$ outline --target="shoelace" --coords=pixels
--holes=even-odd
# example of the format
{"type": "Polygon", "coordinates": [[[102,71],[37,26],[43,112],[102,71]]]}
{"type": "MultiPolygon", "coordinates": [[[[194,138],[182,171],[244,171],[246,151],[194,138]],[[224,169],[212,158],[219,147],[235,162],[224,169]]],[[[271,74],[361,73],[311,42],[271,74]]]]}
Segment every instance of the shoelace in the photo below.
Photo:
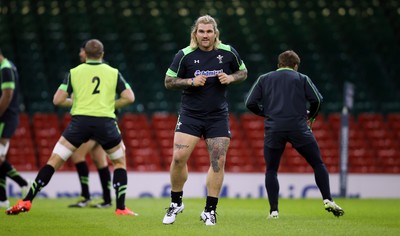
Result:
{"type": "Polygon", "coordinates": [[[216,218],[215,214],[210,214],[210,221],[215,224],[216,222],[216,218]]]}
{"type": "Polygon", "coordinates": [[[167,209],[167,215],[170,216],[173,214],[176,214],[174,213],[175,207],[171,206],[168,208],[164,208],[167,209]]]}
{"type": "Polygon", "coordinates": [[[213,223],[215,224],[216,222],[216,216],[217,214],[214,210],[214,213],[210,212],[209,211],[210,215],[210,218],[207,217],[207,214],[206,217],[206,221],[208,219],[213,223]]]}

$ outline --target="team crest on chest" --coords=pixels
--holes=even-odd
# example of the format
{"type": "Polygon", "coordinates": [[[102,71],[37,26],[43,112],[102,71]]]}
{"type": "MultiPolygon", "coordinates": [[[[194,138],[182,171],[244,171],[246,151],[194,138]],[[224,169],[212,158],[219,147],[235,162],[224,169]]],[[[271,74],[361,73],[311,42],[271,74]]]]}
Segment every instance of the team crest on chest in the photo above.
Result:
{"type": "Polygon", "coordinates": [[[223,60],[223,56],[219,55],[217,57],[218,61],[219,59],[219,64],[222,64],[223,63],[222,58],[223,60]]]}

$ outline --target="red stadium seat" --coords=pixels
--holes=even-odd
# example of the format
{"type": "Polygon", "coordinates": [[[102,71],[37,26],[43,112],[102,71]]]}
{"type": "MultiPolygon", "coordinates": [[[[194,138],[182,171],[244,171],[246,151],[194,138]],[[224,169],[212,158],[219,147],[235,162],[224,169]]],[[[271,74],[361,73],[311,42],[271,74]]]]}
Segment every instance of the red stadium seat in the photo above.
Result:
{"type": "Polygon", "coordinates": [[[231,131],[233,130],[237,131],[235,130],[240,130],[241,128],[240,129],[240,124],[238,119],[235,114],[231,113],[229,115],[229,124],[231,131]]]}
{"type": "Polygon", "coordinates": [[[364,137],[356,138],[350,138],[349,141],[348,146],[349,144],[349,149],[353,149],[368,148],[369,144],[369,142],[365,139],[365,135],[364,137]]]}
{"type": "Polygon", "coordinates": [[[156,131],[159,130],[174,130],[177,122],[177,116],[176,114],[166,113],[154,113],[151,118],[152,126],[156,131]]]}
{"type": "Polygon", "coordinates": [[[118,123],[120,124],[121,129],[126,130],[136,130],[149,129],[150,126],[149,121],[147,115],[143,114],[138,114],[124,113],[118,123]]]}
{"type": "Polygon", "coordinates": [[[317,140],[324,139],[329,139],[333,138],[333,135],[330,129],[328,128],[321,128],[321,127],[317,129],[314,128],[316,127],[313,127],[312,132],[314,134],[315,138],[319,139],[317,140]]]}
{"type": "Polygon", "coordinates": [[[196,155],[191,157],[191,158],[194,162],[194,164],[190,166],[189,165],[189,169],[191,169],[194,171],[203,172],[207,172],[210,167],[210,161],[208,153],[205,155],[196,155]]]}
{"type": "Polygon", "coordinates": [[[246,150],[248,149],[236,148],[230,148],[228,151],[226,159],[226,163],[225,167],[228,172],[252,172],[256,171],[254,167],[255,167],[254,158],[247,153],[246,150]]]}
{"type": "MultiPolygon", "coordinates": [[[[339,132],[341,123],[342,114],[340,113],[332,113],[328,115],[327,120],[327,121],[332,128],[334,132],[339,132]]],[[[350,127],[355,124],[355,119],[353,115],[351,113],[349,116],[349,127],[350,127]]]]}
{"type": "Polygon", "coordinates": [[[158,149],[159,145],[158,141],[154,138],[154,134],[151,128],[150,123],[148,118],[146,114],[141,114],[123,113],[119,121],[119,124],[127,151],[127,160],[128,168],[132,170],[139,171],[159,171],[164,170],[164,165],[162,161],[162,150],[158,149]]]}
{"type": "Polygon", "coordinates": [[[71,120],[71,116],[72,117],[70,113],[68,112],[69,113],[64,113],[62,116],[61,125],[61,129],[64,130],[67,126],[71,120]]]}
{"type": "Polygon", "coordinates": [[[59,129],[60,129],[60,123],[58,115],[55,113],[34,113],[32,117],[32,123],[34,128],[45,127],[53,127],[59,129]]]}
{"type": "Polygon", "coordinates": [[[369,172],[373,173],[378,171],[378,165],[375,152],[374,149],[368,148],[362,148],[358,149],[350,149],[348,152],[348,158],[349,172],[354,173],[369,173],[369,172]]]}
{"type": "Polygon", "coordinates": [[[330,126],[328,125],[330,124],[328,124],[324,115],[320,113],[316,118],[313,124],[312,123],[312,128],[315,129],[323,129],[330,126]]]}
{"type": "MultiPolygon", "coordinates": [[[[400,140],[400,113],[392,113],[387,115],[387,124],[389,128],[394,134],[395,135],[397,140],[400,140]]],[[[400,142],[397,143],[400,145],[400,142]]]]}
{"type": "Polygon", "coordinates": [[[360,124],[367,123],[373,121],[384,122],[384,118],[383,114],[377,113],[360,113],[357,117],[357,119],[360,124]]]}
{"type": "Polygon", "coordinates": [[[245,133],[247,130],[264,130],[264,118],[253,114],[251,113],[245,113],[240,116],[240,121],[242,126],[245,130],[244,129],[245,133]]]}
{"type": "Polygon", "coordinates": [[[47,161],[51,155],[53,149],[56,143],[61,135],[61,125],[58,115],[55,113],[34,113],[32,119],[33,135],[38,154],[38,160],[39,168],[43,166],[47,161]]]}
{"type": "Polygon", "coordinates": [[[387,115],[387,121],[390,123],[394,123],[392,122],[396,123],[400,122],[400,113],[390,113],[388,114],[387,115]]]}
{"type": "Polygon", "coordinates": [[[7,155],[7,159],[17,170],[22,171],[29,171],[38,169],[36,154],[32,136],[30,120],[28,113],[21,112],[19,118],[20,122],[14,134],[10,140],[10,146],[7,155]]]}
{"type": "Polygon", "coordinates": [[[130,154],[127,158],[127,162],[129,169],[137,171],[161,171],[163,168],[159,155],[158,150],[150,147],[142,147],[138,149],[132,149],[130,154]]]}

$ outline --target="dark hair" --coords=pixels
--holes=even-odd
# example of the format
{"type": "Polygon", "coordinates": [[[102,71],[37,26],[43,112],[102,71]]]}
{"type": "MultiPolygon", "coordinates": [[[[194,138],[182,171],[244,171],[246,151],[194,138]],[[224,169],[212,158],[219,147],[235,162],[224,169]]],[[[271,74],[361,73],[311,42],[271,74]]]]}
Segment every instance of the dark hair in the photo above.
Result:
{"type": "Polygon", "coordinates": [[[89,40],[84,40],[86,41],[83,41],[80,48],[83,48],[84,49],[88,41],[89,40]]]}
{"type": "Polygon", "coordinates": [[[279,55],[278,60],[278,67],[288,67],[293,69],[295,66],[300,64],[300,59],[298,55],[293,51],[291,50],[287,50],[279,55]]]}
{"type": "Polygon", "coordinates": [[[99,40],[95,39],[91,39],[90,41],[89,39],[85,45],[85,51],[87,58],[94,59],[99,59],[103,55],[104,49],[103,45],[99,40]]]}
{"type": "Polygon", "coordinates": [[[0,55],[2,55],[2,51],[0,47],[0,55]]]}

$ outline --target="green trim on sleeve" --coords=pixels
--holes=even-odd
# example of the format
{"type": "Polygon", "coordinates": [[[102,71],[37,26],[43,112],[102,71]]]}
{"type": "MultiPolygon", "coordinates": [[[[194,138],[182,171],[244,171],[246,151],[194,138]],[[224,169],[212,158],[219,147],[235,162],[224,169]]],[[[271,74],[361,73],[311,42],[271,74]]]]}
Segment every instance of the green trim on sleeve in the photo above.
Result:
{"type": "Polygon", "coordinates": [[[61,84],[58,89],[60,90],[67,91],[67,86],[68,88],[67,84],[61,84]]]}
{"type": "Polygon", "coordinates": [[[0,136],[4,135],[3,134],[5,123],[4,122],[0,122],[0,136]]]}
{"type": "Polygon", "coordinates": [[[246,70],[247,69],[246,66],[242,60],[242,63],[239,68],[239,70],[246,70]]]}
{"type": "Polygon", "coordinates": [[[194,49],[189,46],[185,47],[187,48],[182,49],[182,51],[184,54],[185,55],[186,55],[194,51],[196,49],[194,49]]]}
{"type": "Polygon", "coordinates": [[[220,43],[217,48],[220,49],[228,51],[231,51],[231,46],[226,44],[220,43]]]}
{"type": "Polygon", "coordinates": [[[11,81],[12,82],[5,82],[1,84],[1,89],[15,89],[15,82],[11,81]]]}
{"type": "Polygon", "coordinates": [[[177,73],[173,71],[170,69],[168,69],[166,75],[172,77],[177,77],[177,73]]]}
{"type": "Polygon", "coordinates": [[[0,65],[0,69],[7,68],[12,68],[11,64],[8,59],[5,58],[1,64],[0,65]]]}

